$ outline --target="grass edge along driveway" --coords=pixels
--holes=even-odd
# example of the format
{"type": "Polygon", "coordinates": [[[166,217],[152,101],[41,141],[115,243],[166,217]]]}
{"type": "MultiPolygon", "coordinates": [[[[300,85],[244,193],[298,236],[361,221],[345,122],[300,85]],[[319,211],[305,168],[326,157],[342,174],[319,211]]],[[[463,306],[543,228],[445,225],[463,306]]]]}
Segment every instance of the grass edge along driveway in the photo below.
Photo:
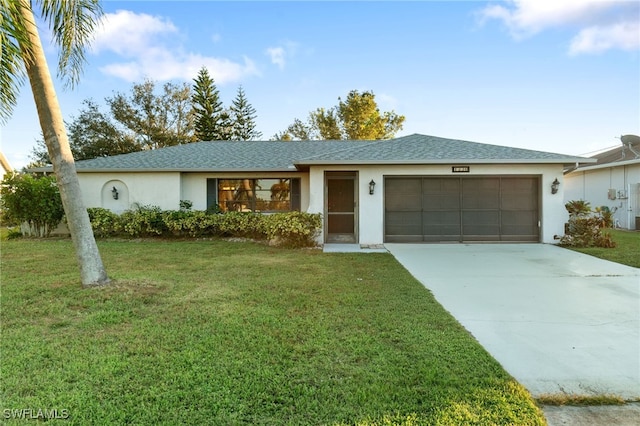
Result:
{"type": "Polygon", "coordinates": [[[542,413],[530,396],[390,254],[324,254],[317,250],[283,250],[256,244],[215,241],[99,241],[100,250],[115,284],[107,288],[81,289],[70,240],[20,240],[2,242],[1,301],[2,346],[0,356],[2,416],[10,423],[25,409],[31,416],[45,409],[66,415],[61,424],[226,424],[302,425],[545,424],[542,413]]]}

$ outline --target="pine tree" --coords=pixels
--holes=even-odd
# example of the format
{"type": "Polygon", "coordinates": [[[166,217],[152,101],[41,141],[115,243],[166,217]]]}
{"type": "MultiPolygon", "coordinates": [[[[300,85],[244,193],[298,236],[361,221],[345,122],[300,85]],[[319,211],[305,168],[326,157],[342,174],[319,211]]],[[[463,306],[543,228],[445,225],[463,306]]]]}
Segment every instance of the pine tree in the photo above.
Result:
{"type": "Polygon", "coordinates": [[[225,131],[228,126],[228,113],[224,111],[218,90],[213,79],[209,74],[206,68],[202,67],[194,80],[192,100],[193,108],[195,115],[195,133],[198,140],[208,141],[211,140],[222,140],[229,139],[227,130],[225,131]]]}
{"type": "Polygon", "coordinates": [[[232,131],[231,140],[259,140],[262,136],[262,132],[257,131],[256,128],[255,118],[257,117],[255,108],[249,103],[245,96],[244,89],[240,85],[235,99],[234,99],[230,108],[232,124],[232,131]]]}

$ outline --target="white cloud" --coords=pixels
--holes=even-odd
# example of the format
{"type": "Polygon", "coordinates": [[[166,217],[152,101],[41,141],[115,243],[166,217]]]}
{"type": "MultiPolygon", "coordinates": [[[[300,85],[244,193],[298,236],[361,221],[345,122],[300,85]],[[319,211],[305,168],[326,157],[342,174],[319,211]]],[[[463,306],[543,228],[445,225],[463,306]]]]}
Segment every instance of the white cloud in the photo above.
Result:
{"type": "Polygon", "coordinates": [[[503,21],[514,39],[520,40],[550,28],[561,27],[576,28],[577,34],[571,42],[570,54],[595,53],[610,49],[634,50],[640,48],[640,39],[638,32],[640,17],[640,3],[633,1],[596,0],[508,0],[504,3],[489,5],[478,12],[480,22],[484,23],[490,20],[503,21]]]}
{"type": "Polygon", "coordinates": [[[617,48],[625,50],[633,50],[640,47],[640,23],[636,22],[624,22],[618,24],[602,27],[597,26],[591,27],[581,30],[577,36],[572,40],[569,52],[573,55],[577,55],[583,53],[599,53],[610,49],[617,48]]]}
{"type": "Polygon", "coordinates": [[[286,60],[292,58],[296,55],[299,46],[297,42],[287,41],[278,46],[274,47],[270,47],[266,49],[265,54],[269,56],[272,63],[278,66],[281,70],[285,68],[286,60]]]}
{"type": "Polygon", "coordinates": [[[284,69],[285,63],[285,51],[283,47],[276,47],[274,48],[267,48],[266,53],[270,58],[272,63],[277,65],[280,69],[284,69]]]}
{"type": "MultiPolygon", "coordinates": [[[[180,31],[169,19],[143,14],[138,14],[124,10],[120,10],[115,13],[105,15],[103,24],[97,33],[92,48],[93,53],[111,52],[119,56],[122,61],[110,63],[99,68],[103,73],[114,76],[130,82],[139,81],[144,78],[162,81],[174,79],[190,80],[195,77],[199,69],[205,66],[218,84],[238,81],[247,76],[259,75],[259,71],[252,60],[245,56],[240,63],[227,58],[212,57],[190,52],[185,52],[180,44],[180,31]]],[[[213,41],[219,40],[220,36],[214,35],[213,41]]]]}
{"type": "Polygon", "coordinates": [[[108,13],[103,16],[101,24],[95,34],[95,39],[92,45],[92,50],[96,53],[104,51],[110,51],[121,55],[128,56],[136,54],[149,47],[150,43],[159,41],[163,35],[168,35],[177,34],[178,30],[170,20],[152,16],[144,13],[139,14],[129,11],[123,10],[119,10],[115,13],[108,13]]]}

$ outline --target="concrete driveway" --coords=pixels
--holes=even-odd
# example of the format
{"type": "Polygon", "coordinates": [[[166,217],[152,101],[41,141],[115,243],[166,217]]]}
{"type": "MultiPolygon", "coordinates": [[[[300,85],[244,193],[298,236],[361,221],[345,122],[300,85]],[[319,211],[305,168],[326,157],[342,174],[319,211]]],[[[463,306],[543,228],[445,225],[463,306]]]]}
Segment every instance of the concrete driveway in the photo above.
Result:
{"type": "Polygon", "coordinates": [[[628,400],[640,398],[640,269],[624,266],[550,245],[539,244],[384,244],[398,261],[432,292],[438,301],[501,363],[504,368],[536,397],[543,394],[616,395],[628,400]]]}

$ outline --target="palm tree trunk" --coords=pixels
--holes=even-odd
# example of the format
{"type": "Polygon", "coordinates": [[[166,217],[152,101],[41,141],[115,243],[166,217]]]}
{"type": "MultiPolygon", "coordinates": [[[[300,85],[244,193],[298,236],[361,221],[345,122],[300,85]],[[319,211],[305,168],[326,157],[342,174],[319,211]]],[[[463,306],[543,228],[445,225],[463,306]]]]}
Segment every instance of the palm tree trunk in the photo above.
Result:
{"type": "MultiPolygon", "coordinates": [[[[105,285],[109,282],[93,233],[88,214],[83,201],[75,166],[56,93],[30,5],[28,0],[21,0],[20,9],[28,35],[32,54],[24,58],[27,73],[33,93],[44,138],[57,180],[70,234],[74,244],[83,286],[105,285]]],[[[23,52],[30,51],[23,47],[23,52]]]]}

